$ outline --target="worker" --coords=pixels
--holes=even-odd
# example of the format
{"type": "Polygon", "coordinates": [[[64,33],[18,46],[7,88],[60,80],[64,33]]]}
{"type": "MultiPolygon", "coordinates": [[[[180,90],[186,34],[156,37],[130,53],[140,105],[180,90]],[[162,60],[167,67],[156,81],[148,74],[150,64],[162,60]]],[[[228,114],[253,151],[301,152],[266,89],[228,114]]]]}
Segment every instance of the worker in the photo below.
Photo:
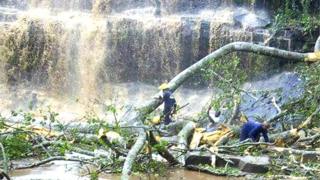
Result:
{"type": "Polygon", "coordinates": [[[32,110],[36,109],[38,102],[37,93],[33,92],[32,93],[32,98],[29,104],[29,109],[32,110]]]}
{"type": "Polygon", "coordinates": [[[268,130],[270,127],[271,126],[267,123],[266,122],[262,123],[257,122],[253,120],[249,120],[242,126],[240,134],[240,141],[243,141],[247,139],[252,139],[252,141],[257,142],[260,140],[261,133],[263,135],[265,142],[269,142],[268,134],[268,130]]]}
{"type": "Polygon", "coordinates": [[[168,84],[166,83],[164,83],[158,88],[163,91],[162,98],[162,99],[164,103],[164,108],[163,112],[164,120],[164,124],[167,125],[172,122],[171,116],[172,118],[172,116],[176,111],[177,106],[175,98],[173,97],[173,93],[170,89],[168,84]]]}

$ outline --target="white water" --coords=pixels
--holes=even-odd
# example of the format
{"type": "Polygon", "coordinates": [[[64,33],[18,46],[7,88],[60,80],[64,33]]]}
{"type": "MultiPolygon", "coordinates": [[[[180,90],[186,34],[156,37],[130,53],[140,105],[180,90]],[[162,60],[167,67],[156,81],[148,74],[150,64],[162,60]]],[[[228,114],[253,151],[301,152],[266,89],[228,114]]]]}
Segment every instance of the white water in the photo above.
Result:
{"type": "MultiPolygon", "coordinates": [[[[168,38],[169,40],[181,24],[181,19],[190,18],[197,22],[205,20],[213,24],[228,24],[232,25],[234,22],[233,17],[236,9],[231,8],[222,8],[211,10],[204,10],[197,14],[179,14],[169,15],[158,18],[153,16],[154,11],[153,7],[140,8],[127,10],[120,13],[114,13],[108,16],[98,16],[91,13],[72,10],[68,11],[58,11],[43,7],[41,8],[30,8],[26,10],[3,8],[0,10],[7,12],[16,14],[18,20],[10,23],[9,27],[21,28],[20,20],[25,19],[41,23],[46,31],[54,34],[61,46],[59,64],[60,68],[64,69],[66,73],[61,75],[59,81],[55,80],[56,73],[51,74],[53,80],[50,82],[50,86],[46,88],[39,88],[30,84],[25,87],[25,84],[15,88],[6,86],[5,74],[1,74],[0,89],[1,102],[0,106],[0,110],[3,115],[8,115],[11,110],[29,110],[29,105],[32,100],[32,94],[37,94],[37,108],[32,110],[37,114],[41,111],[46,111],[49,106],[52,110],[60,113],[61,119],[66,120],[77,120],[89,113],[98,114],[96,115],[105,116],[103,108],[105,104],[116,104],[121,108],[129,104],[140,104],[157,92],[157,88],[152,86],[141,83],[113,84],[114,83],[99,82],[99,73],[107,55],[111,49],[106,49],[106,44],[108,40],[106,33],[110,31],[117,32],[123,29],[108,29],[106,20],[111,23],[116,23],[124,19],[130,19],[141,23],[142,33],[150,29],[161,29],[165,26],[167,31],[172,31],[168,38]],[[62,27],[62,33],[55,33],[62,27]],[[60,85],[61,81],[65,85],[60,85]],[[59,90],[61,86],[65,87],[59,90]],[[77,52],[75,57],[74,51],[77,52]]],[[[211,94],[210,90],[203,90],[199,91],[183,89],[176,93],[179,104],[191,103],[180,113],[185,113],[187,116],[194,115],[200,111],[202,107],[210,98],[211,94]]],[[[175,45],[175,40],[172,43],[167,40],[163,44],[159,43],[165,49],[170,49],[171,47],[166,47],[167,43],[175,45]]],[[[241,29],[235,29],[230,28],[228,34],[243,32],[241,29]]],[[[181,69],[175,69],[174,71],[164,72],[172,76],[178,73],[181,69]]],[[[179,51],[178,47],[173,47],[173,52],[178,55],[179,51]]],[[[4,66],[1,62],[0,67],[4,73],[4,66]]],[[[102,72],[106,74],[111,72],[102,72]]]]}
{"type": "MultiPolygon", "coordinates": [[[[32,100],[32,94],[37,93],[37,103],[35,108],[30,112],[33,112],[35,116],[42,117],[43,114],[49,110],[59,113],[58,119],[62,121],[75,121],[84,120],[84,117],[88,115],[93,115],[98,116],[105,120],[112,122],[114,120],[112,114],[111,114],[105,110],[106,105],[114,105],[118,110],[119,118],[125,110],[125,108],[131,105],[141,105],[154,96],[158,91],[157,87],[140,83],[123,83],[119,84],[112,84],[107,90],[105,97],[110,97],[106,99],[98,99],[96,98],[88,102],[84,102],[77,98],[71,97],[60,97],[55,95],[51,95],[44,91],[39,91],[23,89],[18,90],[16,94],[12,94],[5,88],[0,88],[0,96],[1,100],[0,109],[1,115],[6,117],[10,116],[12,110],[19,110],[30,111],[29,107],[32,100]]],[[[194,116],[201,112],[203,106],[207,104],[213,95],[213,91],[209,89],[195,90],[182,88],[173,94],[176,97],[177,101],[180,106],[189,103],[189,105],[179,111],[178,115],[186,117],[194,116]]]]}

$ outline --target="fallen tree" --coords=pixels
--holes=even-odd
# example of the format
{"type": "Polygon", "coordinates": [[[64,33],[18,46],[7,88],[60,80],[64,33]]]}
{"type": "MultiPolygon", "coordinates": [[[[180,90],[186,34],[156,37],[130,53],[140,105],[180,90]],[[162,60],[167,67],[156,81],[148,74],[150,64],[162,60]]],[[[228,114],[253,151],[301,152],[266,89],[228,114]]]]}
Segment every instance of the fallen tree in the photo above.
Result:
{"type": "MultiPolygon", "coordinates": [[[[188,79],[194,75],[199,72],[199,70],[206,67],[209,63],[222,57],[233,52],[247,52],[264,55],[272,57],[287,59],[293,62],[313,62],[320,61],[319,45],[320,37],[319,37],[316,43],[315,48],[315,52],[309,53],[302,53],[292,52],[275,48],[263,46],[245,42],[236,42],[228,44],[218,49],[200,60],[199,61],[183,71],[176,76],[169,82],[169,86],[172,91],[174,91],[180,86],[188,79]]],[[[162,101],[158,98],[153,98],[147,103],[143,107],[138,107],[128,112],[122,117],[122,121],[130,124],[143,125],[146,119],[147,115],[154,111],[157,107],[161,105],[162,101]]],[[[136,144],[130,151],[134,152],[131,156],[127,157],[123,171],[121,179],[123,180],[128,179],[128,169],[131,169],[132,163],[138,153],[141,149],[143,145],[141,142],[146,140],[146,136],[142,136],[140,134],[136,144]],[[144,137],[144,140],[141,138],[144,137]]],[[[161,96],[160,92],[154,96],[157,97],[161,96]]]]}

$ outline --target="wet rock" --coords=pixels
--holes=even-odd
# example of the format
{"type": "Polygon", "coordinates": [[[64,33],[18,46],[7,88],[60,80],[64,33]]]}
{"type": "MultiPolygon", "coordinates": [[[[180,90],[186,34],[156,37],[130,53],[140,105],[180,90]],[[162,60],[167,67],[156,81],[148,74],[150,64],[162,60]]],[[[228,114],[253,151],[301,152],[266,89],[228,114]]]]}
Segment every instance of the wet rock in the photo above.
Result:
{"type": "Polygon", "coordinates": [[[270,164],[270,160],[269,157],[265,156],[261,157],[247,156],[245,156],[241,158],[239,163],[239,167],[241,171],[252,173],[264,173],[268,172],[268,165],[270,164]]]}
{"type": "Polygon", "coordinates": [[[302,153],[301,161],[302,163],[315,162],[319,162],[320,160],[320,156],[316,154],[312,153],[304,153],[303,155],[302,153]]]}
{"type": "Polygon", "coordinates": [[[206,165],[204,164],[208,165],[211,165],[212,163],[212,155],[210,153],[206,152],[188,152],[186,156],[185,162],[185,166],[194,165],[201,165],[199,164],[206,165]]]}
{"type": "MultiPolygon", "coordinates": [[[[248,91],[254,91],[257,93],[250,93],[249,95],[244,93],[241,98],[240,111],[244,113],[248,118],[260,117],[266,120],[271,119],[279,113],[277,109],[272,102],[273,97],[277,105],[281,107],[283,105],[291,101],[298,99],[303,93],[303,82],[297,73],[284,72],[270,78],[266,80],[262,80],[254,82],[246,83],[243,88],[248,91]]],[[[291,119],[289,123],[292,123],[291,119]]]]}
{"type": "Polygon", "coordinates": [[[313,51],[313,48],[314,44],[312,44],[312,45],[308,43],[310,41],[315,42],[315,39],[306,39],[308,38],[304,35],[304,31],[302,28],[296,27],[294,28],[287,28],[276,31],[272,39],[268,42],[269,46],[286,50],[299,52],[304,51],[313,51]]]}
{"type": "Polygon", "coordinates": [[[265,156],[258,157],[250,156],[241,156],[225,155],[221,154],[217,155],[212,155],[211,153],[205,152],[190,152],[186,155],[185,166],[196,166],[201,164],[202,165],[212,165],[216,167],[225,167],[228,163],[228,166],[239,168],[240,170],[244,172],[255,173],[264,173],[268,172],[268,167],[270,163],[270,161],[269,157],[265,156]]]}
{"type": "Polygon", "coordinates": [[[185,166],[196,165],[211,165],[217,167],[225,167],[226,163],[227,164],[233,167],[237,167],[240,161],[241,156],[219,155],[214,155],[208,152],[202,152],[196,151],[198,152],[188,152],[186,156],[185,165],[185,166]]]}
{"type": "Polygon", "coordinates": [[[240,8],[234,12],[234,20],[242,26],[243,28],[248,29],[263,28],[270,24],[271,22],[270,18],[269,18],[267,13],[263,11],[254,13],[245,9],[240,8]]]}
{"type": "Polygon", "coordinates": [[[219,156],[215,156],[215,161],[214,165],[217,167],[225,167],[228,163],[228,166],[234,167],[238,167],[240,160],[241,157],[239,156],[225,155],[221,155],[219,156]]]}

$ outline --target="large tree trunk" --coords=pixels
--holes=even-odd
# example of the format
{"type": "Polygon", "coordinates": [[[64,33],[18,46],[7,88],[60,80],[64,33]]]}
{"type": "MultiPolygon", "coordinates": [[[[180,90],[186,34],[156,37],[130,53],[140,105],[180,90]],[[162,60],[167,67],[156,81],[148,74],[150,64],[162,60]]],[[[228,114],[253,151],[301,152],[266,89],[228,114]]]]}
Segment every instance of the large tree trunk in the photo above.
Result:
{"type": "Polygon", "coordinates": [[[184,165],[185,163],[185,151],[189,150],[188,149],[188,141],[189,137],[193,134],[195,127],[196,129],[196,124],[194,122],[190,122],[179,132],[178,137],[178,148],[182,153],[183,154],[179,154],[178,158],[177,158],[180,163],[180,164],[184,165]]]}

